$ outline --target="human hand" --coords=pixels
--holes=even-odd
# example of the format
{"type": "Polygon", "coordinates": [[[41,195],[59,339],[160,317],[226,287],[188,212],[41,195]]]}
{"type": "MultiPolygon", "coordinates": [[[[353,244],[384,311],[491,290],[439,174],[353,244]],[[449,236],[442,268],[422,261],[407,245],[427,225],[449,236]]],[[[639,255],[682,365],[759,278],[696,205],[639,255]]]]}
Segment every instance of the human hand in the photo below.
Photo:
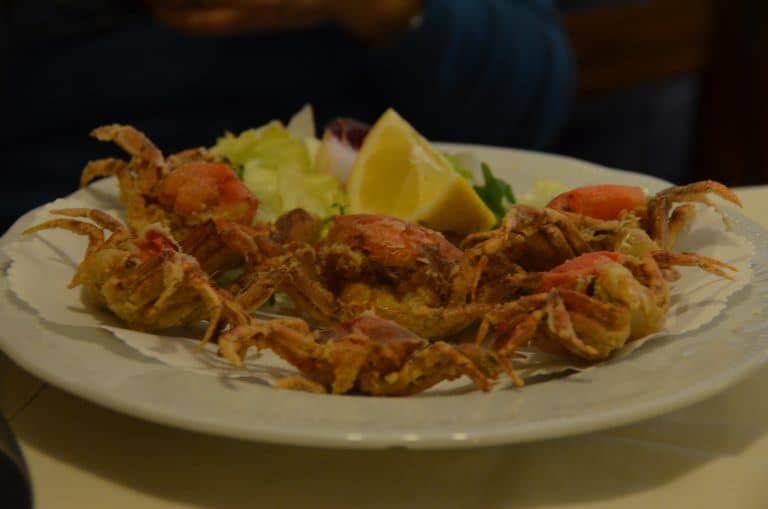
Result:
{"type": "Polygon", "coordinates": [[[371,42],[379,41],[406,28],[410,20],[423,6],[425,0],[212,0],[147,0],[154,15],[161,21],[176,29],[197,34],[231,34],[249,32],[270,32],[303,29],[330,22],[336,24],[357,38],[371,42]]]}
{"type": "Polygon", "coordinates": [[[251,32],[263,32],[292,30],[306,28],[328,21],[330,17],[330,5],[334,0],[149,0],[149,6],[156,18],[173,28],[186,32],[203,35],[224,35],[251,32]]]}

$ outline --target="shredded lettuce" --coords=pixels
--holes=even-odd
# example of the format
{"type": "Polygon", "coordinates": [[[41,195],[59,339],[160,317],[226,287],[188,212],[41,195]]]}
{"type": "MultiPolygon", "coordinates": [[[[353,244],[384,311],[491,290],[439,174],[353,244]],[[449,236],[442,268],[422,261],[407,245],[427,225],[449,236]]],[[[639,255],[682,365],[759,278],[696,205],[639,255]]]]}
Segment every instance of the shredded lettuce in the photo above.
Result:
{"type": "Polygon", "coordinates": [[[234,165],[245,184],[260,201],[257,220],[273,221],[282,214],[294,208],[302,208],[320,217],[325,217],[335,214],[334,204],[346,204],[346,196],[338,179],[315,170],[306,141],[292,135],[280,121],[273,121],[263,127],[247,130],[238,135],[226,133],[211,150],[215,154],[226,158],[234,165]]]}

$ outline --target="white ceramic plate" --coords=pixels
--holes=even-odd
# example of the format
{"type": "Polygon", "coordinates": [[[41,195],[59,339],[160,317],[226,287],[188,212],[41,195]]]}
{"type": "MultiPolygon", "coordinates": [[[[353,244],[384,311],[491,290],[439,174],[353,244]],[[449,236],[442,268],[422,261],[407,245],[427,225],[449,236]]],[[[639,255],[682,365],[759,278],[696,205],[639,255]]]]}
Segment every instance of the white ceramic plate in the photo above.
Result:
{"type": "MultiPolygon", "coordinates": [[[[7,278],[0,279],[0,346],[14,361],[38,377],[82,397],[115,410],[168,425],[243,439],[300,445],[354,448],[408,447],[415,448],[455,448],[528,441],[587,432],[647,418],[701,400],[749,375],[768,359],[768,270],[768,232],[735,211],[731,214],[735,230],[755,243],[755,281],[731,298],[725,312],[704,329],[682,337],[656,340],[627,357],[593,370],[524,387],[486,394],[478,392],[455,395],[425,395],[408,398],[373,398],[354,396],[330,396],[275,390],[270,387],[182,371],[141,356],[106,331],[54,325],[44,322],[8,291],[7,278]]],[[[645,186],[653,192],[668,183],[643,175],[610,170],[576,160],[529,152],[486,147],[446,145],[449,150],[472,149],[520,193],[527,191],[535,178],[556,178],[571,186],[599,183],[622,183],[645,186]]],[[[3,244],[15,239],[31,219],[28,213],[0,240],[3,244]]]]}

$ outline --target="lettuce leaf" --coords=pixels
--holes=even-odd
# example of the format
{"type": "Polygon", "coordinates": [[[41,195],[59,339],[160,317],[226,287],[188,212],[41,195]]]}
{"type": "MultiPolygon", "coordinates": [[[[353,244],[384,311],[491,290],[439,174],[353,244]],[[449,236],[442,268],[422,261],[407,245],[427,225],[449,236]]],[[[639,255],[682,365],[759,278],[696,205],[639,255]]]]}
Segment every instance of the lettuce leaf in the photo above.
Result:
{"type": "Polygon", "coordinates": [[[226,158],[234,165],[245,184],[260,201],[257,220],[273,221],[282,214],[294,208],[302,208],[320,217],[325,217],[335,213],[334,203],[346,203],[346,196],[338,180],[315,169],[305,141],[293,136],[280,121],[273,121],[261,128],[247,130],[238,135],[226,133],[211,150],[215,154],[226,158]]]}

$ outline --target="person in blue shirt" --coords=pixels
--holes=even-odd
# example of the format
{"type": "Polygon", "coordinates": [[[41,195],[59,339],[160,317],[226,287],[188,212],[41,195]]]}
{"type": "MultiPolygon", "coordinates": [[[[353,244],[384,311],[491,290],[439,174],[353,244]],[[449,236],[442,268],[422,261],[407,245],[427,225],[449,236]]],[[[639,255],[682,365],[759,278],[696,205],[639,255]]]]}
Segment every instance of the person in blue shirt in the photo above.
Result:
{"type": "Polygon", "coordinates": [[[98,125],[115,122],[135,124],[168,153],[190,146],[210,145],[226,130],[237,131],[288,115],[311,102],[321,124],[338,115],[372,122],[391,105],[430,139],[547,149],[564,123],[574,85],[573,60],[557,12],[550,0],[171,0],[104,2],[73,0],[66,1],[5,1],[0,36],[5,45],[3,89],[5,117],[1,139],[6,180],[0,201],[3,229],[26,210],[75,190],[84,163],[115,151],[88,139],[87,133],[98,125]]]}

